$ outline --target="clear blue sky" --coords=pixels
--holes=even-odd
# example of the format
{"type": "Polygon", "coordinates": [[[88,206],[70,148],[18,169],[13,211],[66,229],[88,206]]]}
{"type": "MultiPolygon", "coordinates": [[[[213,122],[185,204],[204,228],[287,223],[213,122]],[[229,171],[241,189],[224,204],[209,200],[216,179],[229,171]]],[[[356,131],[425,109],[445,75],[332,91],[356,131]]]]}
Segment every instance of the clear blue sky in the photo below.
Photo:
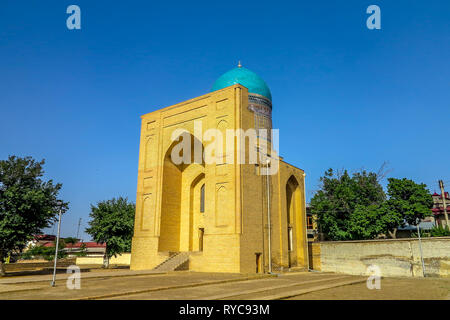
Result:
{"type": "Polygon", "coordinates": [[[236,65],[238,60],[265,79],[273,93],[273,126],[280,129],[280,151],[287,161],[305,170],[307,174],[307,198],[317,187],[319,178],[328,167],[337,168],[377,170],[384,161],[389,161],[390,176],[410,178],[429,185],[431,191],[437,190],[437,179],[445,179],[450,190],[449,158],[450,102],[450,1],[222,1],[99,1],[95,0],[47,1],[2,0],[0,7],[0,160],[11,154],[46,159],[46,177],[63,183],[62,196],[72,207],[63,219],[62,236],[75,236],[79,217],[83,218],[83,231],[86,226],[91,203],[123,195],[135,202],[137,175],[140,115],[207,93],[216,78],[236,65]],[[66,7],[75,3],[81,7],[81,30],[67,30],[66,25],[66,7]],[[366,9],[371,3],[381,7],[381,30],[368,30],[366,9]]]}

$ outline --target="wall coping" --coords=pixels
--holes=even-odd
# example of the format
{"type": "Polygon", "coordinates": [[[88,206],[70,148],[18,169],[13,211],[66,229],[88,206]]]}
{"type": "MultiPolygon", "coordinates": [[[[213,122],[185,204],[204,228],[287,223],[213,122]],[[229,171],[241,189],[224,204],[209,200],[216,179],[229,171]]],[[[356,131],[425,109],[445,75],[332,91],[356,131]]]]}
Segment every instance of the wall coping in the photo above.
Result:
{"type": "MultiPolygon", "coordinates": [[[[419,239],[417,238],[401,238],[397,239],[382,239],[360,240],[356,240],[334,241],[317,241],[311,242],[309,243],[316,244],[314,243],[321,244],[325,244],[346,243],[359,243],[380,242],[387,242],[408,241],[418,241],[419,239]]],[[[427,237],[421,238],[422,241],[431,241],[446,240],[450,241],[450,236],[445,236],[447,237],[427,237]]]]}

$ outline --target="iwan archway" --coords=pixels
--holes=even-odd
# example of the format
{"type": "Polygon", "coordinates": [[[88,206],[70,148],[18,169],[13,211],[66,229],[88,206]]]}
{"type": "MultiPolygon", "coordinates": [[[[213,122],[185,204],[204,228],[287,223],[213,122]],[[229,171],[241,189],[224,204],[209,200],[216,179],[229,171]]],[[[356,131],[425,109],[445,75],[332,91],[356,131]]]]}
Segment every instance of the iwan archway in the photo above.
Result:
{"type": "Polygon", "coordinates": [[[199,157],[194,157],[194,144],[202,145],[201,143],[189,133],[185,132],[176,140],[172,144],[165,153],[162,174],[162,196],[160,230],[160,234],[158,244],[158,251],[165,252],[198,251],[203,248],[204,217],[204,205],[205,199],[204,194],[205,166],[203,160],[195,162],[199,157]],[[189,149],[179,147],[185,142],[188,142],[189,149]]]}

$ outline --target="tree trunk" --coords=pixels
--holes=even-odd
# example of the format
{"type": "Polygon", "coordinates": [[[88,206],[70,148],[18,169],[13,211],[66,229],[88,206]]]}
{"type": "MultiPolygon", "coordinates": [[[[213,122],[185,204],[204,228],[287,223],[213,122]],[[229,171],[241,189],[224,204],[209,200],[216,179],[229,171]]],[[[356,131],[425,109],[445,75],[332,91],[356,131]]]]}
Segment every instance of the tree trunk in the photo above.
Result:
{"type": "Polygon", "coordinates": [[[103,268],[109,268],[109,257],[105,254],[103,258],[103,268]]]}
{"type": "Polygon", "coordinates": [[[6,275],[5,269],[4,266],[4,254],[2,253],[0,253],[0,277],[2,277],[6,275]]]}
{"type": "Polygon", "coordinates": [[[396,236],[397,228],[394,228],[392,232],[389,230],[388,231],[389,234],[392,239],[396,239],[396,236]]]}

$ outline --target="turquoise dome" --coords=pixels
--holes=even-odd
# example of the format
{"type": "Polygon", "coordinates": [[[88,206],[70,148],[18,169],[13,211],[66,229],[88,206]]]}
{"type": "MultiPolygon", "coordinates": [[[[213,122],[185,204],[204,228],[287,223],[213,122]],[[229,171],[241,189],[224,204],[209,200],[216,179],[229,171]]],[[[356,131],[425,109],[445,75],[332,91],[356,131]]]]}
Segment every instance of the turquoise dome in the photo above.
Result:
{"type": "Polygon", "coordinates": [[[237,67],[227,72],[217,79],[214,84],[211,91],[219,90],[235,84],[239,84],[247,88],[250,93],[258,94],[263,96],[272,101],[271,93],[269,88],[263,79],[261,78],[255,73],[243,67],[237,67]]]}

